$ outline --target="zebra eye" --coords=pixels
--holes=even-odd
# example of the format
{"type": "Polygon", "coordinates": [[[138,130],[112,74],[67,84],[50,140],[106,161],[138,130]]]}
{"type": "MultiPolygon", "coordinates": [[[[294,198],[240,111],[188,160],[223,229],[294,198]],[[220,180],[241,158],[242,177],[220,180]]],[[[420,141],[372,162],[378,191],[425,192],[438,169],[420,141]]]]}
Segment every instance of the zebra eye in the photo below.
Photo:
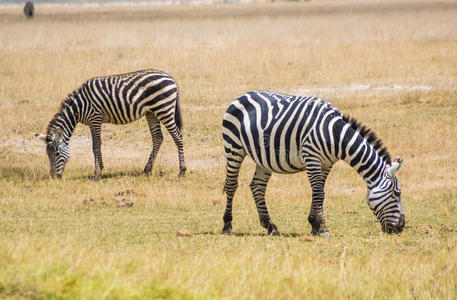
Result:
{"type": "Polygon", "coordinates": [[[396,197],[400,197],[401,196],[401,192],[399,191],[393,191],[393,193],[396,197]]]}

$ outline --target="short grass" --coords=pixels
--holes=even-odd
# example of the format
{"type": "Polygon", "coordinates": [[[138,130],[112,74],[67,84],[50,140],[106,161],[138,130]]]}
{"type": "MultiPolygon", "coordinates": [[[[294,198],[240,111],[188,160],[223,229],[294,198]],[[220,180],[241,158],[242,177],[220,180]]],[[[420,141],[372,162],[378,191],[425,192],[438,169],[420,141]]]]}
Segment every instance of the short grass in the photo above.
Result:
{"type": "Polygon", "coordinates": [[[36,18],[26,21],[19,9],[0,8],[0,221],[0,298],[102,298],[223,299],[390,298],[453,299],[457,296],[457,126],[457,5],[452,1],[353,1],[347,0],[265,4],[155,7],[108,7],[94,8],[36,6],[36,18]],[[234,235],[220,236],[225,200],[222,190],[225,167],[221,137],[221,119],[226,106],[245,91],[265,89],[288,93],[312,90],[374,130],[389,148],[392,155],[406,158],[400,176],[407,226],[401,235],[385,235],[364,201],[366,188],[358,175],[345,163],[338,163],[330,175],[326,189],[325,213],[331,239],[312,237],[306,219],[312,199],[306,174],[273,175],[266,194],[271,216],[283,235],[270,238],[260,226],[248,185],[255,166],[246,159],[234,205],[234,235]],[[93,162],[88,129],[80,124],[70,144],[72,156],[61,181],[50,181],[44,146],[32,134],[42,132],[66,95],[91,76],[124,72],[153,67],[171,73],[179,83],[185,128],[184,135],[188,174],[179,180],[176,148],[167,133],[152,176],[144,177],[141,172],[152,146],[145,120],[124,126],[105,125],[102,133],[105,167],[102,182],[92,182],[93,162]],[[135,201],[132,207],[119,206],[126,201],[135,201]],[[370,89],[353,88],[364,85],[370,89]]]}

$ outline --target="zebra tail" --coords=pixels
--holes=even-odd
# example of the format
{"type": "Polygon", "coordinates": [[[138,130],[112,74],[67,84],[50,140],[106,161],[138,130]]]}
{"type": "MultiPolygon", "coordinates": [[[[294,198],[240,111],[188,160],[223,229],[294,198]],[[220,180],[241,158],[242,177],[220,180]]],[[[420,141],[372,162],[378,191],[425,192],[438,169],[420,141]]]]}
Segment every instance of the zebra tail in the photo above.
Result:
{"type": "Polygon", "coordinates": [[[182,115],[179,103],[179,98],[178,96],[176,100],[175,113],[175,122],[180,131],[181,129],[182,131],[183,125],[182,115]]]}

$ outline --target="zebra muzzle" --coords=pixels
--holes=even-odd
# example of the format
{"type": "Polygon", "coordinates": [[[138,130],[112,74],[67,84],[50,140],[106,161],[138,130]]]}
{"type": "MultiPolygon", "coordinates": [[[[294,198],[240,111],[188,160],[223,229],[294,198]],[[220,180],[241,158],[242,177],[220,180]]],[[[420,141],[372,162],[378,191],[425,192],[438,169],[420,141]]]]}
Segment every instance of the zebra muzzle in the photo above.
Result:
{"type": "Polygon", "coordinates": [[[388,223],[383,226],[383,231],[384,231],[389,234],[396,233],[394,234],[398,234],[402,232],[405,225],[405,218],[404,214],[401,214],[399,219],[397,223],[388,223]]]}

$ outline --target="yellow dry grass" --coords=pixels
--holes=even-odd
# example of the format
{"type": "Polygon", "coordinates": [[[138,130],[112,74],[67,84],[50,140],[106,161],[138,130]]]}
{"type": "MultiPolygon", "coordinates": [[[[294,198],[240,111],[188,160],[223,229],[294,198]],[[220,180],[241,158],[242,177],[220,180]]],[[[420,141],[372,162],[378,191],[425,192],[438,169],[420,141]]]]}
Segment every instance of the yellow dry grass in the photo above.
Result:
{"type": "Polygon", "coordinates": [[[226,298],[230,299],[351,298],[397,298],[454,299],[457,295],[457,153],[457,30],[457,4],[453,1],[347,1],[263,4],[153,7],[105,7],[97,8],[36,6],[36,18],[27,21],[18,8],[0,8],[0,217],[0,298],[226,298]],[[256,88],[296,94],[303,90],[328,99],[344,113],[353,115],[376,132],[394,155],[406,158],[400,176],[407,226],[401,235],[389,236],[381,233],[379,225],[365,204],[363,180],[345,163],[337,164],[329,177],[326,192],[325,213],[332,238],[326,239],[310,237],[306,218],[312,197],[305,174],[273,176],[266,194],[271,216],[283,234],[279,237],[264,237],[248,186],[254,165],[246,159],[234,205],[234,236],[220,236],[225,200],[221,192],[225,165],[221,136],[221,119],[226,106],[239,95],[256,88]],[[89,77],[130,71],[152,67],[173,74],[180,87],[184,124],[185,153],[189,169],[186,178],[179,180],[176,148],[167,133],[151,177],[140,174],[152,147],[145,120],[124,126],[104,125],[103,132],[104,175],[101,182],[92,183],[93,163],[88,129],[80,124],[70,143],[71,157],[61,182],[48,179],[48,164],[43,145],[32,134],[43,130],[65,96],[89,77]],[[120,202],[134,200],[134,207],[119,207],[120,202]]]}

